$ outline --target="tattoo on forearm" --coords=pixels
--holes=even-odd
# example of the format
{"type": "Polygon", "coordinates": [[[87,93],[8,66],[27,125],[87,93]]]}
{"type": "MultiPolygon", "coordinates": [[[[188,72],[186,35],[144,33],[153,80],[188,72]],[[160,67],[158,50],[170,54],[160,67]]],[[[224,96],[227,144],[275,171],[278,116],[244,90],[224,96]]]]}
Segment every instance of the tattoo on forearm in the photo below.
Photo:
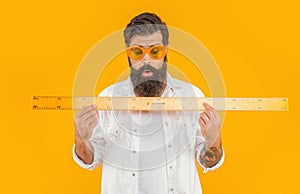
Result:
{"type": "Polygon", "coordinates": [[[221,158],[223,153],[222,149],[222,145],[221,145],[217,147],[211,147],[207,150],[206,150],[205,146],[200,154],[200,160],[201,164],[202,164],[206,167],[211,167],[217,164],[217,163],[221,158]]]}

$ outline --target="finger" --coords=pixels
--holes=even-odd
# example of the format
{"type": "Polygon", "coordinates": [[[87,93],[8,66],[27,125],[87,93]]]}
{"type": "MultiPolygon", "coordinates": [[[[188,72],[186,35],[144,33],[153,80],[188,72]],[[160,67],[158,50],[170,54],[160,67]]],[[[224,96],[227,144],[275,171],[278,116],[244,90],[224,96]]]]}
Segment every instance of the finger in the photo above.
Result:
{"type": "Polygon", "coordinates": [[[75,124],[79,126],[83,126],[83,127],[88,125],[87,121],[86,120],[91,117],[98,117],[98,114],[95,110],[95,112],[87,112],[86,114],[79,118],[75,118],[75,124]]]}
{"type": "Polygon", "coordinates": [[[207,118],[207,120],[211,120],[212,113],[210,111],[206,110],[204,111],[202,112],[204,113],[202,113],[205,118],[207,118]]]}
{"type": "Polygon", "coordinates": [[[211,110],[213,107],[208,104],[209,103],[203,102],[203,107],[207,110],[211,110]]]}
{"type": "Polygon", "coordinates": [[[212,113],[212,112],[208,110],[204,110],[203,113],[207,115],[206,116],[210,119],[211,119],[212,113]]]}
{"type": "Polygon", "coordinates": [[[78,114],[77,115],[78,118],[81,117],[86,113],[94,109],[96,109],[96,105],[94,103],[93,105],[87,106],[82,108],[78,114]]]}
{"type": "Polygon", "coordinates": [[[89,122],[92,120],[90,119],[97,118],[98,120],[98,111],[94,111],[96,112],[88,112],[86,116],[83,120],[85,122],[89,122]]]}
{"type": "Polygon", "coordinates": [[[203,118],[201,116],[199,119],[200,125],[201,127],[206,125],[206,124],[203,118]]]}
{"type": "Polygon", "coordinates": [[[211,112],[211,117],[215,119],[220,119],[219,114],[215,109],[215,108],[212,107],[211,112]]]}
{"type": "Polygon", "coordinates": [[[89,106],[85,108],[87,109],[82,110],[82,115],[83,115],[91,111],[93,111],[97,110],[97,108],[95,104],[89,106]]]}
{"type": "Polygon", "coordinates": [[[209,105],[208,103],[204,102],[203,101],[203,105],[206,109],[203,111],[208,110],[210,113],[207,115],[211,118],[212,117],[217,117],[220,115],[218,113],[214,107],[209,105]]]}
{"type": "Polygon", "coordinates": [[[98,123],[98,117],[94,117],[92,116],[90,117],[86,120],[80,123],[79,124],[79,128],[82,129],[87,129],[87,127],[90,127],[91,123],[96,122],[98,123]]]}
{"type": "Polygon", "coordinates": [[[200,119],[201,117],[204,121],[206,125],[210,120],[206,114],[201,114],[200,119]]]}
{"type": "Polygon", "coordinates": [[[85,120],[92,115],[97,114],[98,114],[98,111],[94,109],[90,110],[86,112],[84,112],[86,113],[80,116],[82,117],[79,117],[79,120],[84,121],[85,120]]]}
{"type": "Polygon", "coordinates": [[[89,128],[90,127],[94,128],[98,123],[98,119],[97,119],[93,121],[89,124],[89,128]]]}

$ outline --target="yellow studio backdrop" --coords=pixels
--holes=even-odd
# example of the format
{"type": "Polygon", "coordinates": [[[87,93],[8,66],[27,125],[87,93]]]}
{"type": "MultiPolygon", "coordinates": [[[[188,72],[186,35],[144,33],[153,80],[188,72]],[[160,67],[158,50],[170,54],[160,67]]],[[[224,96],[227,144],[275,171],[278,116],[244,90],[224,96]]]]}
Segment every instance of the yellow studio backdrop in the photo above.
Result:
{"type": "MultiPolygon", "coordinates": [[[[69,1],[2,1],[0,6],[1,46],[0,58],[1,116],[0,164],[1,180],[0,193],[6,194],[25,193],[35,194],[100,193],[101,167],[94,171],[83,170],[73,162],[71,151],[74,139],[73,111],[33,111],[31,107],[32,95],[72,95],[73,83],[80,63],[87,52],[100,40],[112,33],[125,27],[131,18],[140,13],[146,11],[157,13],[169,25],[183,30],[194,36],[206,46],[215,59],[222,73],[228,97],[288,97],[290,105],[289,112],[227,112],[222,129],[222,135],[226,158],[222,167],[216,171],[205,174],[199,173],[204,194],[250,194],[281,193],[292,194],[300,192],[298,184],[300,139],[298,112],[300,107],[299,70],[300,62],[299,55],[300,35],[299,24],[299,2],[295,0],[277,1],[266,0],[238,1],[239,0],[219,1],[187,0],[183,1],[138,1],[134,0],[120,1],[88,1],[83,2],[69,1]]],[[[200,86],[208,96],[208,89],[204,79],[191,76],[191,80],[200,81],[194,84],[200,86]]],[[[112,83],[108,76],[99,88],[112,83]]],[[[116,73],[119,67],[115,67],[116,73]]],[[[108,71],[113,73],[114,69],[108,71]]]]}

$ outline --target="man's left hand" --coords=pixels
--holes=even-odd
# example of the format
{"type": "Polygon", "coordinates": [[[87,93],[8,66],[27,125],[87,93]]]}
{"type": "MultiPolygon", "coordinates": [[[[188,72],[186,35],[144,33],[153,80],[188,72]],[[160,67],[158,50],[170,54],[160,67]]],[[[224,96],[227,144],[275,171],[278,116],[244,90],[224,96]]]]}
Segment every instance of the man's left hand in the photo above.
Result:
{"type": "Polygon", "coordinates": [[[217,111],[211,106],[208,103],[204,102],[203,105],[204,109],[205,108],[201,114],[200,113],[199,123],[201,127],[201,131],[203,136],[206,140],[206,144],[209,146],[211,146],[216,143],[219,144],[220,139],[220,135],[221,121],[220,117],[217,111]]]}

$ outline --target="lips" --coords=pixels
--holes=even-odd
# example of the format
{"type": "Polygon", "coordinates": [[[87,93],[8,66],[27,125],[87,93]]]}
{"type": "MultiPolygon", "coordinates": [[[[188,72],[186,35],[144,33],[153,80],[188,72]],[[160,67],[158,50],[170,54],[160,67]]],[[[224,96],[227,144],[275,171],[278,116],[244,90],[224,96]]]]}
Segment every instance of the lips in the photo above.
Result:
{"type": "Polygon", "coordinates": [[[147,76],[152,76],[153,74],[154,73],[150,70],[144,70],[142,74],[142,75],[147,76]]]}

